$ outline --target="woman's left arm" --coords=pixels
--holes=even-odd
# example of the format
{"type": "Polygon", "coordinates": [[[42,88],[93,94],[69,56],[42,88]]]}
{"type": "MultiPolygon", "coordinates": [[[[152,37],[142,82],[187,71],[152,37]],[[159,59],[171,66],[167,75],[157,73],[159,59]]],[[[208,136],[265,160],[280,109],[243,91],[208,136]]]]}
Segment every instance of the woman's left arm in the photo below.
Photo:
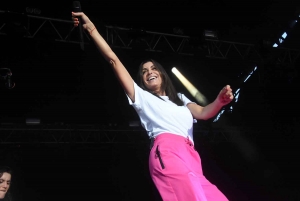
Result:
{"type": "Polygon", "coordinates": [[[211,103],[204,107],[194,103],[189,103],[187,106],[190,111],[195,119],[204,120],[210,119],[216,115],[224,105],[226,105],[232,101],[234,97],[233,98],[232,90],[229,85],[226,85],[220,92],[214,102],[211,103]]]}

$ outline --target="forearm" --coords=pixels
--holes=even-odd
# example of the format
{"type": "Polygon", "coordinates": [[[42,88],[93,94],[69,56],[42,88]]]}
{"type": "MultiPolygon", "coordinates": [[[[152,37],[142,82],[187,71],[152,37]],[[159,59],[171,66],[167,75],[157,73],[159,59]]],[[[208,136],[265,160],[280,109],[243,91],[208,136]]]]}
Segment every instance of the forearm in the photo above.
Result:
{"type": "Polygon", "coordinates": [[[215,101],[211,103],[204,107],[201,106],[193,103],[187,104],[187,106],[191,112],[194,118],[201,120],[206,120],[211,118],[215,116],[220,111],[223,106],[231,102],[233,99],[232,91],[229,85],[226,85],[220,92],[215,101]]]}
{"type": "Polygon", "coordinates": [[[90,34],[98,49],[105,59],[109,62],[115,73],[121,85],[125,91],[126,93],[131,99],[133,101],[135,100],[134,91],[134,87],[133,80],[129,73],[122,63],[115,54],[107,43],[94,26],[95,25],[90,25],[93,23],[90,23],[86,28],[87,30],[90,34]]]}
{"type": "Polygon", "coordinates": [[[115,60],[117,57],[105,40],[98,31],[92,23],[91,25],[87,26],[87,30],[90,34],[90,35],[96,46],[104,58],[109,62],[112,60],[115,62],[116,62],[115,60]]]}
{"type": "Polygon", "coordinates": [[[204,107],[203,108],[201,114],[203,120],[206,120],[211,118],[218,114],[218,113],[221,109],[224,106],[216,99],[215,101],[211,103],[204,107]]]}

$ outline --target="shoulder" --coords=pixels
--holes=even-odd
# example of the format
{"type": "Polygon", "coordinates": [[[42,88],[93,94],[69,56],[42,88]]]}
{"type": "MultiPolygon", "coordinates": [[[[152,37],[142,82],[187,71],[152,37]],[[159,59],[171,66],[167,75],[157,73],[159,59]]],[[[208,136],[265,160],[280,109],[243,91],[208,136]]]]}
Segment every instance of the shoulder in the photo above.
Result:
{"type": "Polygon", "coordinates": [[[177,93],[177,95],[183,102],[185,99],[189,99],[182,93],[177,93]]]}
{"type": "Polygon", "coordinates": [[[188,98],[182,93],[177,93],[177,95],[183,102],[186,107],[187,105],[187,104],[191,103],[195,103],[188,98]]]}

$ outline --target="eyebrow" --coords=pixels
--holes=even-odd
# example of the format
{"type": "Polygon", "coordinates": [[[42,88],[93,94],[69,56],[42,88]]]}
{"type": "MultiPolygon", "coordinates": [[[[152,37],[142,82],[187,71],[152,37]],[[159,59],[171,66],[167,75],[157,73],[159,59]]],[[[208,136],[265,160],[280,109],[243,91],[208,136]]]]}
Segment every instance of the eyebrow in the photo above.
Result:
{"type": "Polygon", "coordinates": [[[4,181],[3,182],[5,181],[10,182],[11,180],[0,179],[0,181],[4,181]]]}
{"type": "MultiPolygon", "coordinates": [[[[149,69],[144,67],[143,66],[143,71],[145,68],[145,70],[149,69]]],[[[151,67],[150,65],[150,68],[155,67],[153,64],[151,67]]]]}

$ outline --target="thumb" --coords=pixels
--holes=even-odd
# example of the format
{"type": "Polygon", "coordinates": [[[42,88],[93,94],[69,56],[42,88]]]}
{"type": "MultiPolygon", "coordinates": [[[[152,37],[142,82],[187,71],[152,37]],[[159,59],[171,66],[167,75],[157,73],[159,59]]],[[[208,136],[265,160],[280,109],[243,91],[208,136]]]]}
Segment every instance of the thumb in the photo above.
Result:
{"type": "Polygon", "coordinates": [[[223,94],[227,92],[227,86],[229,85],[227,85],[221,89],[220,94],[223,94]]]}

